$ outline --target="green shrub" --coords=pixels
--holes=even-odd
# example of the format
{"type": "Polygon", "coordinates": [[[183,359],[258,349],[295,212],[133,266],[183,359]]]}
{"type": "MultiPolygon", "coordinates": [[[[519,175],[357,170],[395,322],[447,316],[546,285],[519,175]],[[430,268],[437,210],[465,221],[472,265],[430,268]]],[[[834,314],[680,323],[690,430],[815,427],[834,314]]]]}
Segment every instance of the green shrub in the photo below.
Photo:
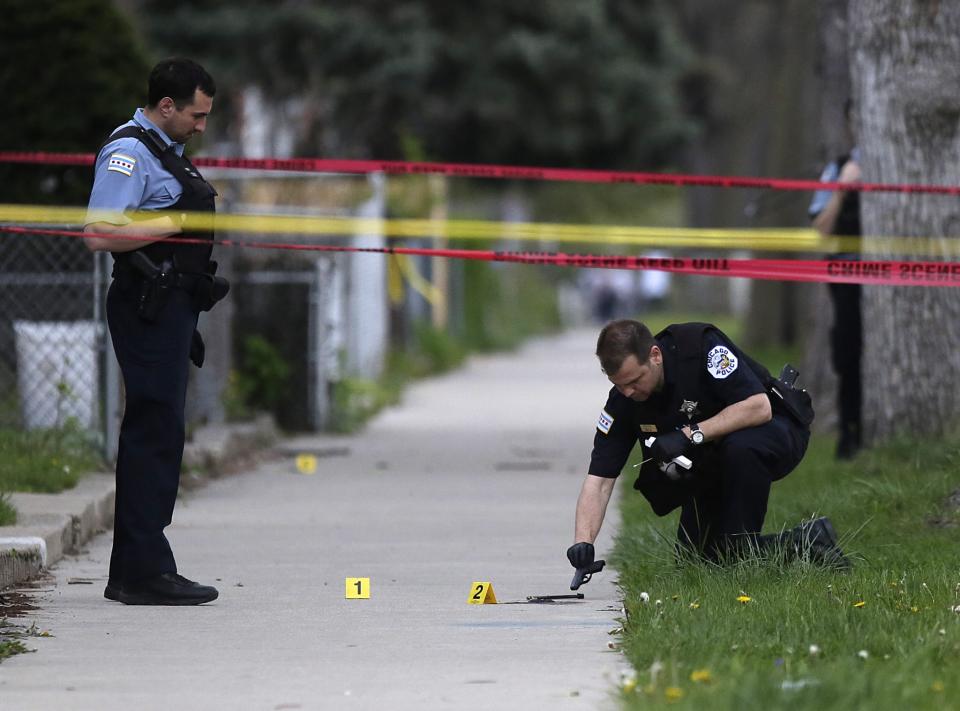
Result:
{"type": "Polygon", "coordinates": [[[240,367],[231,377],[228,387],[227,402],[229,407],[241,412],[251,409],[272,410],[281,404],[288,395],[291,369],[289,365],[280,353],[266,338],[256,335],[251,335],[244,340],[240,367]]]}

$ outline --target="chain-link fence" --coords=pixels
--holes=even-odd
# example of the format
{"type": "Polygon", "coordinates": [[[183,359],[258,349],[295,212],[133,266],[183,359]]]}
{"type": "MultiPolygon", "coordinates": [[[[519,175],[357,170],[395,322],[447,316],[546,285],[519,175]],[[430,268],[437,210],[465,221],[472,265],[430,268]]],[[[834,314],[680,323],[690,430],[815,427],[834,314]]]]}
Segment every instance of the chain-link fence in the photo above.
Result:
{"type": "MultiPolygon", "coordinates": [[[[400,260],[380,254],[334,254],[295,250],[236,249],[222,245],[215,250],[221,273],[234,284],[229,297],[212,312],[201,314],[199,328],[207,344],[207,358],[202,370],[191,369],[186,415],[190,429],[270,410],[284,430],[336,430],[355,399],[363,410],[391,358],[418,368],[428,358],[447,363],[454,348],[493,348],[511,344],[511,334],[529,335],[550,326],[553,280],[534,278],[533,268],[511,269],[509,265],[449,262],[425,256],[400,260]]],[[[123,404],[122,383],[103,314],[113,257],[107,253],[91,254],[78,238],[0,233],[0,430],[77,428],[99,443],[107,462],[115,456],[123,404]]],[[[225,213],[370,218],[370,231],[349,237],[231,233],[217,233],[237,246],[247,242],[338,243],[381,250],[388,242],[376,220],[390,214],[387,178],[283,173],[256,174],[212,169],[207,172],[221,194],[218,207],[225,213]]],[[[448,199],[446,186],[414,187],[394,198],[408,213],[421,214],[426,201],[430,216],[442,223],[448,199]]],[[[426,235],[403,244],[432,246],[435,242],[426,235]]]]}
{"type": "Polygon", "coordinates": [[[30,430],[73,427],[94,435],[101,443],[105,442],[107,403],[104,377],[107,333],[102,313],[105,255],[93,255],[79,239],[38,235],[23,236],[0,232],[0,399],[0,428],[30,430]]]}

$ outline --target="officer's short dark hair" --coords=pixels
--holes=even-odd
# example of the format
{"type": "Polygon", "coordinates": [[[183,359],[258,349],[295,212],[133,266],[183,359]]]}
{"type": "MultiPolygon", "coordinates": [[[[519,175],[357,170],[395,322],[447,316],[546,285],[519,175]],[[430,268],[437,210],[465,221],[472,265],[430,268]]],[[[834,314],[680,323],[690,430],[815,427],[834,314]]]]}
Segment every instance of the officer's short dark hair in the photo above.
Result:
{"type": "Polygon", "coordinates": [[[657,343],[647,326],[636,320],[617,320],[607,324],[601,331],[597,343],[596,354],[600,361],[602,370],[609,376],[615,375],[620,369],[627,358],[632,355],[636,357],[639,364],[643,365],[649,360],[651,349],[657,343]]]}
{"type": "Polygon", "coordinates": [[[158,63],[151,71],[148,82],[148,107],[155,107],[161,99],[168,96],[173,100],[179,110],[192,103],[197,89],[201,90],[206,96],[213,97],[217,91],[214,81],[204,68],[190,59],[176,57],[166,59],[158,63]]]}

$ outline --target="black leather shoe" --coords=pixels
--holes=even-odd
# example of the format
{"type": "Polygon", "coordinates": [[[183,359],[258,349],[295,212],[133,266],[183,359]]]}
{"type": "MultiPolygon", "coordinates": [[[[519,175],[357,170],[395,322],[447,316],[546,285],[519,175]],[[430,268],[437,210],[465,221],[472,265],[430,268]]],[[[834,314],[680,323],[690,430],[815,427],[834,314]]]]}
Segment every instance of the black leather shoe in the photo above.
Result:
{"type": "Polygon", "coordinates": [[[158,576],[144,580],[134,584],[125,584],[119,593],[119,601],[128,605],[198,605],[215,600],[218,596],[218,592],[214,587],[202,585],[187,579],[177,573],[165,573],[158,576]]]}
{"type": "Polygon", "coordinates": [[[808,557],[810,561],[843,570],[847,570],[852,567],[850,561],[843,553],[839,545],[839,540],[831,521],[826,517],[821,517],[801,524],[798,528],[798,543],[801,555],[808,557]]]}
{"type": "Polygon", "coordinates": [[[120,601],[120,594],[121,588],[113,583],[108,582],[104,590],[104,597],[109,600],[116,601],[120,601]]]}

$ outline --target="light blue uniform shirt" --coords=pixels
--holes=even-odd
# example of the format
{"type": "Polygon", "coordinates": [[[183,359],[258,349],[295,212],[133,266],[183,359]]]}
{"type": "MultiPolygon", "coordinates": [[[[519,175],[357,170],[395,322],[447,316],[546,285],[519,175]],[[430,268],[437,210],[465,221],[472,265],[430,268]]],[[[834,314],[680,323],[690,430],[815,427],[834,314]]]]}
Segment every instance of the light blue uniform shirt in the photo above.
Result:
{"type": "MultiPolygon", "coordinates": [[[[93,187],[88,205],[86,223],[99,222],[121,225],[129,224],[132,220],[124,213],[128,211],[165,209],[170,207],[180,199],[183,189],[175,177],[164,168],[158,158],[136,137],[119,138],[107,144],[97,157],[93,187]]],[[[147,117],[139,107],[131,120],[117,129],[135,125],[156,131],[166,145],[172,145],[177,155],[183,155],[184,144],[175,143],[147,117]]]]}
{"type": "MultiPolygon", "coordinates": [[[[816,217],[826,206],[833,192],[829,190],[819,190],[815,192],[810,205],[808,209],[808,213],[811,219],[816,217]]],[[[840,169],[843,167],[837,165],[836,161],[832,161],[824,169],[820,177],[820,182],[835,182],[839,177],[840,169]]],[[[855,147],[851,150],[850,159],[856,163],[860,161],[859,149],[855,147]]]]}

